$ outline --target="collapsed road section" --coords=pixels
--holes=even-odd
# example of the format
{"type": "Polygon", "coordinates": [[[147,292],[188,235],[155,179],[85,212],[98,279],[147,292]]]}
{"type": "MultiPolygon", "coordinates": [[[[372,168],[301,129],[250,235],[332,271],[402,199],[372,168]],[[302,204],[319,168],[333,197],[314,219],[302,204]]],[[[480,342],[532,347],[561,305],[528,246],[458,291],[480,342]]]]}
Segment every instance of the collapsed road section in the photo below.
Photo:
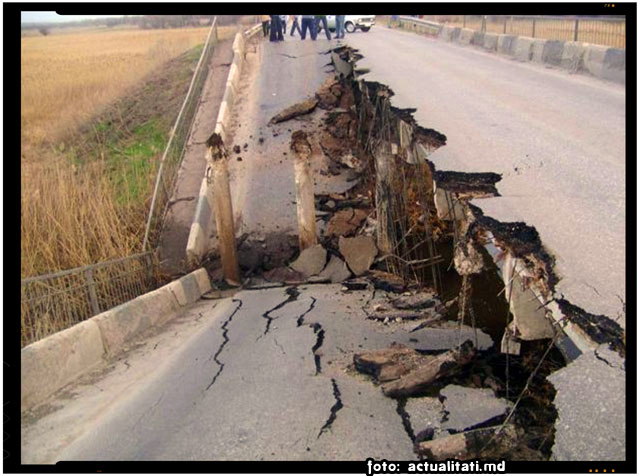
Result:
{"type": "MultiPolygon", "coordinates": [[[[469,446],[459,457],[508,457],[514,459],[624,459],[624,330],[611,318],[590,313],[568,302],[556,290],[555,259],[544,247],[536,229],[521,222],[504,223],[484,215],[478,200],[498,196],[501,175],[492,172],[470,173],[437,170],[428,157],[447,142],[445,134],[416,124],[412,110],[392,107],[393,92],[387,85],[363,80],[356,64],[362,56],[352,49],[343,47],[329,51],[336,76],[327,79],[313,97],[273,115],[270,125],[305,123],[306,132],[291,130],[293,156],[299,156],[299,137],[319,146],[326,164],[315,172],[321,175],[337,175],[347,171],[352,186],[340,194],[314,194],[318,230],[312,230],[311,239],[300,240],[297,259],[288,265],[270,266],[259,271],[260,278],[251,283],[260,287],[270,283],[343,282],[347,289],[362,289],[363,281],[348,279],[359,276],[389,292],[405,292],[414,285],[412,293],[428,292],[441,303],[431,315],[419,305],[410,310],[379,302],[363,306],[368,318],[389,325],[418,319],[413,330],[435,327],[443,317],[488,332],[495,341],[491,351],[479,354],[461,351],[474,341],[459,341],[447,369],[458,375],[461,384],[490,389],[511,403],[508,413],[479,425],[444,430],[437,425],[414,432],[405,415],[406,402],[398,400],[398,410],[418,454],[446,459],[460,443],[455,437],[448,443],[437,438],[496,425],[490,439],[495,445],[469,446]],[[599,375],[602,364],[619,371],[608,380],[611,405],[598,406],[602,395],[584,395],[573,372],[558,372],[569,363],[566,369],[586,366],[593,375],[599,375]],[[593,434],[579,430],[595,411],[604,430],[596,449],[586,452],[593,434]],[[564,386],[558,383],[557,375],[568,376],[564,386]],[[608,348],[607,359],[597,359],[608,348]],[[317,108],[326,111],[318,117],[317,108]]],[[[373,376],[385,395],[398,399],[427,397],[446,376],[429,358],[379,362],[373,373],[356,354],[354,367],[373,376]],[[380,379],[380,373],[393,375],[392,384],[380,379]]],[[[299,233],[303,236],[300,184],[309,180],[296,177],[299,233]]],[[[469,435],[468,441],[484,440],[485,430],[469,435]]],[[[309,146],[303,160],[309,160],[309,146]]]]}
{"type": "MultiPolygon", "coordinates": [[[[560,350],[571,368],[588,368],[589,377],[602,374],[605,365],[616,370],[607,380],[607,397],[600,390],[586,393],[573,373],[564,371],[551,375],[549,379],[560,393],[555,396],[556,411],[555,442],[550,456],[555,459],[625,459],[624,436],[625,421],[624,382],[625,333],[612,317],[592,314],[568,302],[554,289],[559,280],[554,271],[555,259],[545,249],[535,228],[521,222],[503,223],[484,215],[479,199],[499,196],[497,184],[502,177],[494,173],[465,173],[437,170],[428,158],[430,153],[447,141],[443,135],[415,124],[410,110],[400,110],[391,106],[392,89],[379,83],[366,81],[359,76],[356,62],[363,57],[351,48],[340,48],[332,51],[332,58],[343,85],[347,83],[354,92],[359,135],[356,139],[360,159],[370,164],[371,177],[376,177],[375,184],[369,184],[369,195],[376,194],[377,242],[379,249],[393,255],[386,264],[394,273],[429,284],[443,295],[457,291],[457,319],[462,323],[471,321],[475,325],[501,329],[500,352],[506,356],[505,367],[508,381],[509,361],[524,357],[525,345],[529,350],[527,357],[540,360],[533,373],[539,372],[553,345],[560,350]],[[486,274],[499,275],[504,285],[499,293],[503,308],[501,322],[496,322],[496,316],[487,316],[487,299],[482,290],[492,280],[486,274]],[[442,278],[435,262],[434,248],[457,273],[458,278],[442,278]],[[584,430],[594,414],[603,429],[597,436],[584,430]],[[609,357],[592,366],[594,360],[605,348],[609,357]],[[543,342],[547,344],[530,354],[532,345],[543,342]],[[603,398],[616,404],[600,404],[603,398]],[[413,255],[420,247],[423,255],[413,255]],[[598,448],[586,451],[591,445],[598,448]]],[[[516,408],[525,393],[530,392],[531,375],[523,391],[515,400],[516,408]]],[[[555,437],[552,433],[546,436],[547,443],[555,437]]],[[[518,410],[514,407],[507,420],[518,410]]],[[[434,456],[430,450],[421,454],[434,456]]],[[[467,457],[479,456],[472,451],[467,457]]],[[[506,420],[499,429],[506,429],[506,420]]],[[[495,304],[496,297],[488,299],[495,304]]]]}

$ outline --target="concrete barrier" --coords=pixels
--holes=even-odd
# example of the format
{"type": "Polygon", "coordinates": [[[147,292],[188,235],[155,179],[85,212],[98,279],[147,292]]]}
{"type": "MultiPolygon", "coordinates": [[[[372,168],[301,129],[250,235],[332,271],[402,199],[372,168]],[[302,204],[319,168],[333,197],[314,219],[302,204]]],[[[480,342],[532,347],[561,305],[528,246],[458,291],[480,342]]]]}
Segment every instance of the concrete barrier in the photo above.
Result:
{"type": "Polygon", "coordinates": [[[533,47],[532,61],[539,63],[548,64],[556,66],[560,66],[564,49],[564,42],[555,40],[535,40],[533,47]]]}
{"type": "Polygon", "coordinates": [[[474,32],[474,30],[469,29],[465,28],[461,28],[459,36],[458,39],[458,43],[463,44],[470,44],[473,38],[474,32]]]}
{"type": "Polygon", "coordinates": [[[484,49],[491,51],[497,51],[498,38],[498,34],[492,33],[486,33],[485,32],[483,45],[484,49]]]}
{"type": "Polygon", "coordinates": [[[522,61],[527,62],[531,60],[532,56],[533,45],[536,40],[532,38],[528,37],[516,37],[512,48],[513,56],[518,60],[522,61]]]}
{"type": "Polygon", "coordinates": [[[21,407],[23,411],[40,403],[58,390],[77,378],[84,373],[96,368],[102,362],[104,351],[100,330],[96,322],[90,319],[27,346],[21,350],[21,407]]]}
{"type": "MultiPolygon", "coordinates": [[[[463,45],[472,44],[490,51],[494,51],[511,56],[520,61],[525,62],[531,61],[548,65],[559,66],[572,72],[580,71],[589,73],[600,78],[626,84],[626,50],[582,43],[540,39],[502,34],[487,33],[470,29],[440,25],[438,32],[438,38],[445,41],[456,42],[463,45]]],[[[435,30],[438,24],[401,16],[401,24],[416,32],[415,26],[427,24],[435,30]]]]}
{"type": "Polygon", "coordinates": [[[478,46],[484,47],[484,41],[485,33],[484,33],[480,31],[473,31],[472,39],[471,40],[471,44],[478,46]]]}
{"type": "Polygon", "coordinates": [[[515,40],[517,37],[512,35],[500,34],[497,41],[497,52],[507,55],[513,55],[513,49],[515,45],[515,40]]]}
{"type": "Polygon", "coordinates": [[[105,357],[112,357],[123,350],[124,345],[143,332],[155,326],[159,326],[167,322],[182,308],[196,302],[202,295],[212,289],[206,270],[201,268],[177,280],[82,322],[27,346],[21,350],[21,407],[23,411],[43,402],[51,395],[84,374],[96,368],[103,362],[105,357]]]}
{"type": "Polygon", "coordinates": [[[441,29],[439,35],[438,35],[440,39],[450,42],[453,41],[459,36],[461,28],[444,25],[441,29]]]}
{"type": "Polygon", "coordinates": [[[571,71],[578,71],[583,69],[583,61],[587,46],[585,43],[573,42],[565,42],[561,58],[560,66],[571,71]]]}
{"type": "MultiPolygon", "coordinates": [[[[229,128],[233,110],[239,90],[240,79],[245,62],[246,48],[246,41],[261,30],[260,23],[243,33],[237,33],[232,44],[233,58],[226,83],[222,101],[220,105],[215,127],[213,132],[219,134],[225,144],[229,144],[229,128]]],[[[188,264],[193,267],[197,266],[208,253],[209,237],[213,232],[215,225],[212,211],[213,207],[213,192],[210,188],[209,182],[205,176],[202,182],[199,196],[187,243],[186,252],[188,264]]],[[[206,174],[210,173],[209,166],[206,174]]]]}
{"type": "Polygon", "coordinates": [[[531,51],[531,56],[530,61],[538,63],[543,63],[543,59],[544,47],[547,41],[547,40],[538,39],[534,39],[531,51]]]}
{"type": "Polygon", "coordinates": [[[584,65],[584,69],[593,75],[600,78],[614,81],[625,84],[626,56],[624,50],[596,45],[587,45],[583,59],[584,65]]]}

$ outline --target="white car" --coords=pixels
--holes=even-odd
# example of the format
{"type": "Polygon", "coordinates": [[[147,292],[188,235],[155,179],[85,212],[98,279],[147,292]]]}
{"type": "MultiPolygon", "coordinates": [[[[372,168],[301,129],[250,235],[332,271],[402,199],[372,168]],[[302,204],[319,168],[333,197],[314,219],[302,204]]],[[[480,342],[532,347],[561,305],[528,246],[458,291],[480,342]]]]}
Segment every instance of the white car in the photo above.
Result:
{"type": "MultiPolygon", "coordinates": [[[[370,15],[366,16],[362,15],[346,15],[344,25],[346,32],[353,33],[356,29],[360,29],[364,32],[368,32],[375,23],[375,15],[370,15]]],[[[329,30],[335,30],[336,23],[334,15],[327,15],[327,22],[329,30]]]]}

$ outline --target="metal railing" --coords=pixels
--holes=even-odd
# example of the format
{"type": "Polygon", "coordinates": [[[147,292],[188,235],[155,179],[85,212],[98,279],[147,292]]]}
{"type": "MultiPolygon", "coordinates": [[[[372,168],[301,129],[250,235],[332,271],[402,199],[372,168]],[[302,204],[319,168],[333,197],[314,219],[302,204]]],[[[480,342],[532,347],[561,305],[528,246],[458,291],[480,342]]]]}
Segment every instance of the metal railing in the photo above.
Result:
{"type": "Polygon", "coordinates": [[[25,346],[42,338],[71,326],[152,290],[156,287],[158,280],[158,263],[154,252],[150,251],[145,253],[50,274],[28,278],[21,280],[21,345],[25,346]]]}
{"type": "Polygon", "coordinates": [[[150,243],[157,244],[165,214],[175,185],[179,168],[183,158],[186,144],[191,131],[197,109],[200,101],[202,90],[210,69],[210,58],[218,41],[217,28],[217,16],[213,21],[196,67],[187,93],[171,131],[170,136],[163,153],[158,170],[143,240],[142,251],[146,251],[150,243]]]}
{"type": "Polygon", "coordinates": [[[619,48],[626,48],[626,19],[616,17],[558,16],[486,15],[424,15],[421,19],[434,21],[443,24],[462,27],[484,32],[533,37],[551,40],[574,41],[596,44],[619,48]]]}

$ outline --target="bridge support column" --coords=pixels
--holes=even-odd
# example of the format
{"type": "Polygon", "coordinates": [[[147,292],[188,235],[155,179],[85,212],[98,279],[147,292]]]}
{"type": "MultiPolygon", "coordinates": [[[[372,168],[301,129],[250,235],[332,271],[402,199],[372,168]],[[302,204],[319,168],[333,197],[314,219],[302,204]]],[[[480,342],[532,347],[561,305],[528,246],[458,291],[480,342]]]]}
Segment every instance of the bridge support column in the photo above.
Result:
{"type": "Polygon", "coordinates": [[[297,213],[299,232],[299,243],[300,251],[317,244],[315,208],[313,184],[309,159],[311,155],[311,147],[308,141],[307,134],[303,131],[299,130],[292,133],[291,148],[295,156],[294,166],[296,190],[297,213]]]}
{"type": "Polygon", "coordinates": [[[227,165],[228,155],[220,135],[214,133],[207,141],[208,148],[206,158],[212,172],[213,205],[224,277],[229,284],[240,285],[240,274],[237,255],[232,206],[227,165]]]}

